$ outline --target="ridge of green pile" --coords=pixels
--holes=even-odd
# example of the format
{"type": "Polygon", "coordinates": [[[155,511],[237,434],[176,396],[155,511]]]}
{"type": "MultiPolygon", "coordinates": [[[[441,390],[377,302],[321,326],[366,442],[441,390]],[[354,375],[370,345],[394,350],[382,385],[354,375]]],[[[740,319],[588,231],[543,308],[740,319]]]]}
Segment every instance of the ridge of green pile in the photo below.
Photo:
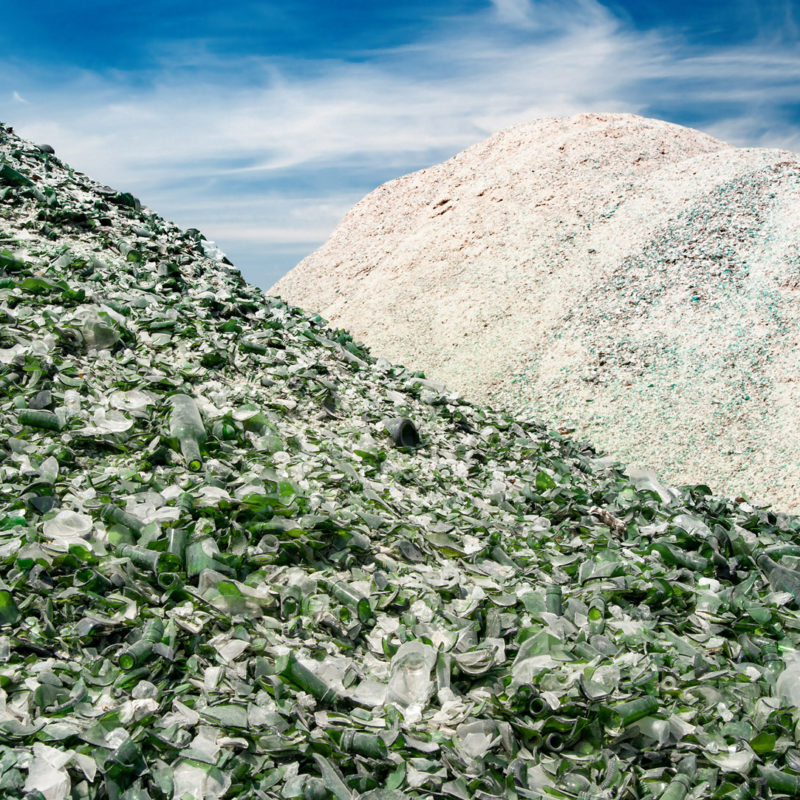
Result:
{"type": "Polygon", "coordinates": [[[800,793],[799,519],[713,496],[706,486],[667,488],[649,473],[631,472],[539,424],[473,405],[423,375],[374,357],[346,333],[254,289],[198,231],[180,231],[125,193],[102,187],[0,126],[0,794],[6,798],[243,799],[374,800],[402,798],[736,798],[800,793]],[[187,457],[173,410],[191,401],[200,414],[199,458],[187,457]],[[410,447],[395,445],[387,420],[410,419],[410,447]]]}

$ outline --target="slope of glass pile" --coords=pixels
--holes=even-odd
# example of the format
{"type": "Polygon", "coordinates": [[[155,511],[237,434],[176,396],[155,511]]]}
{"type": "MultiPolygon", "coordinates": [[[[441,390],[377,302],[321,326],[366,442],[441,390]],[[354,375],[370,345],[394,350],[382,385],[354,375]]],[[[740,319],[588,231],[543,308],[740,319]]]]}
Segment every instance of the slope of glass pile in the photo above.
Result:
{"type": "Polygon", "coordinates": [[[30,800],[278,798],[392,800],[403,798],[704,798],[791,797],[800,793],[800,644],[798,519],[713,496],[707,486],[668,488],[647,472],[628,472],[588,447],[530,422],[470,404],[424,376],[374,357],[346,334],[247,285],[226,259],[195,230],[181,231],[123,193],[99,185],[2,127],[0,137],[0,796],[30,800]]]}

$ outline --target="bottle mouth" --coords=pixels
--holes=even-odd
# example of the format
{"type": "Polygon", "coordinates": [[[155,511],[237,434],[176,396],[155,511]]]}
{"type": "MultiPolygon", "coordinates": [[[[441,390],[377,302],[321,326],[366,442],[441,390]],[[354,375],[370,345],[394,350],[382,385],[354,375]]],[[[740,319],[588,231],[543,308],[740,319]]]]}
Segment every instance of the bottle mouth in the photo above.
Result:
{"type": "Polygon", "coordinates": [[[396,445],[400,447],[404,447],[415,448],[419,446],[421,441],[419,433],[416,427],[412,421],[405,417],[397,417],[384,421],[384,426],[396,445]]]}
{"type": "Polygon", "coordinates": [[[188,469],[193,472],[199,471],[202,466],[202,457],[199,448],[198,442],[192,438],[186,437],[180,441],[180,447],[188,469]]]}

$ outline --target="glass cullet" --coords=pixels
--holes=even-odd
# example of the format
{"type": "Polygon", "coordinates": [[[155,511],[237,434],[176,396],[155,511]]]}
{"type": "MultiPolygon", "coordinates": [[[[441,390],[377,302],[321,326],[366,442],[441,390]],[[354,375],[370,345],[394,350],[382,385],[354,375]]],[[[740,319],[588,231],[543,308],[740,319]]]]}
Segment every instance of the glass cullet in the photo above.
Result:
{"type": "Polygon", "coordinates": [[[202,466],[201,445],[205,442],[206,432],[200,414],[194,399],[184,394],[176,394],[168,399],[172,407],[169,419],[169,435],[177,441],[188,468],[193,471],[199,470],[202,466]]]}

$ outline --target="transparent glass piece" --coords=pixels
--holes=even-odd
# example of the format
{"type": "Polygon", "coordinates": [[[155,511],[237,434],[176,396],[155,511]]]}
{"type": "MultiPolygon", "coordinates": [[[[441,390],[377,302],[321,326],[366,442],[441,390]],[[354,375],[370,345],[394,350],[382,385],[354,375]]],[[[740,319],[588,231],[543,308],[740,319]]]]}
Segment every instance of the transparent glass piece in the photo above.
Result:
{"type": "Polygon", "coordinates": [[[436,658],[436,653],[432,647],[418,642],[409,642],[402,644],[392,659],[388,691],[388,700],[401,706],[424,705],[433,689],[431,674],[436,658]]]}

